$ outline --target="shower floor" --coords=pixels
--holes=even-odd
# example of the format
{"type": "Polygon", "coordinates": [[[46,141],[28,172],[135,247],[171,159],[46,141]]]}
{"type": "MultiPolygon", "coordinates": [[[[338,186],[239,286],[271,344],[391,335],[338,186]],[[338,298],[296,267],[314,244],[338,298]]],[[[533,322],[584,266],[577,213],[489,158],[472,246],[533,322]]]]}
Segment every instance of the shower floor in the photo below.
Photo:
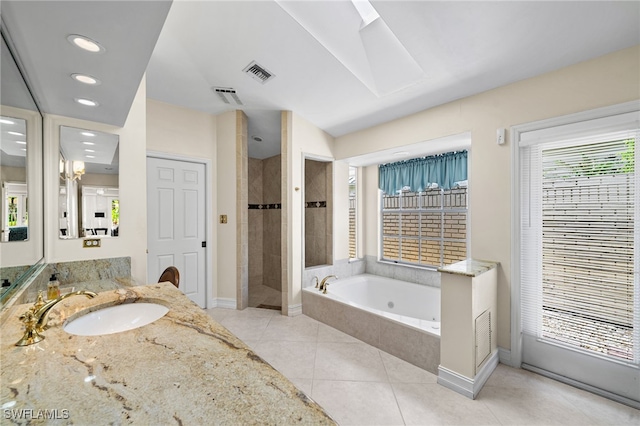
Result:
{"type": "Polygon", "coordinates": [[[282,293],[279,291],[267,286],[261,285],[249,285],[249,307],[257,307],[269,309],[280,309],[281,307],[282,293]]]}

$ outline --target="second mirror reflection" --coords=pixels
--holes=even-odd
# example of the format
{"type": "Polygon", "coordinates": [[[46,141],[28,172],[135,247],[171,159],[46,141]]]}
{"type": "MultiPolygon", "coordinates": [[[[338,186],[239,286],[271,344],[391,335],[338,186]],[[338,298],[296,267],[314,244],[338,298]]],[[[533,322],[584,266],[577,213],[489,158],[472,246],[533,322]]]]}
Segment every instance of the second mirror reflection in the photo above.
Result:
{"type": "Polygon", "coordinates": [[[59,225],[59,238],[66,239],[96,236],[105,237],[117,237],[119,233],[119,135],[76,128],[60,126],[60,149],[59,172],[60,177],[58,219],[59,225]]]}

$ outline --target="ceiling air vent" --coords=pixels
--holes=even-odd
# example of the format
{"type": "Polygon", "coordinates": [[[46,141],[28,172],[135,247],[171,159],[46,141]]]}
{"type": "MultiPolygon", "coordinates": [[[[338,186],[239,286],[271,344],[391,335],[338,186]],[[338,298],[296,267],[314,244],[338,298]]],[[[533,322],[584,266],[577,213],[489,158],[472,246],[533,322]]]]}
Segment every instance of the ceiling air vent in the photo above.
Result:
{"type": "Polygon", "coordinates": [[[263,84],[272,79],[275,75],[263,67],[259,65],[253,60],[248,66],[242,70],[254,79],[263,84]]]}
{"type": "Polygon", "coordinates": [[[224,87],[212,87],[212,89],[220,98],[223,102],[230,105],[232,100],[234,102],[238,105],[243,105],[243,103],[236,94],[236,90],[232,88],[224,87]]]}

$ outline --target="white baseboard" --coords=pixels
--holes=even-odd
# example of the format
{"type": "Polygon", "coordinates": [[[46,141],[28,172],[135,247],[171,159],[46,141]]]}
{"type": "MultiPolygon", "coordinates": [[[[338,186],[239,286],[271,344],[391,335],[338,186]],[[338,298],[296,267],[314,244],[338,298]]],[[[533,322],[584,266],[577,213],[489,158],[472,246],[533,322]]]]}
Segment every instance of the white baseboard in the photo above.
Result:
{"type": "Polygon", "coordinates": [[[236,309],[237,305],[236,299],[224,298],[215,298],[213,302],[213,306],[211,307],[230,309],[236,309]]]}
{"type": "Polygon", "coordinates": [[[516,367],[511,364],[512,361],[511,358],[511,351],[508,349],[503,348],[499,347],[498,349],[499,361],[501,363],[509,366],[516,367]]]}
{"type": "Polygon", "coordinates": [[[289,305],[288,307],[288,311],[287,315],[291,317],[301,315],[302,313],[302,304],[296,304],[294,305],[289,305]]]}
{"type": "Polygon", "coordinates": [[[497,366],[499,357],[498,352],[494,352],[477,374],[475,378],[471,379],[446,368],[441,366],[438,367],[438,376],[437,383],[471,399],[475,399],[478,394],[494,370],[497,366]]]}

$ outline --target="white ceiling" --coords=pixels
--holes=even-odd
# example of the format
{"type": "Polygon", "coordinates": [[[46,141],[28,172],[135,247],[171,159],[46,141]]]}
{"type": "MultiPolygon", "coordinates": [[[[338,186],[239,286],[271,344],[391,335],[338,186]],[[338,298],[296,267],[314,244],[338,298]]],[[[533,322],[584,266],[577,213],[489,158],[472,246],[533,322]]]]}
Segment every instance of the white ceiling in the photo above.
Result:
{"type": "Polygon", "coordinates": [[[119,139],[118,135],[108,133],[93,131],[65,126],[60,126],[60,151],[66,160],[77,161],[84,161],[87,173],[108,174],[118,174],[119,168],[119,139]]]}
{"type": "Polygon", "coordinates": [[[135,90],[145,68],[147,72],[147,97],[214,114],[242,108],[249,117],[249,135],[262,137],[263,143],[251,143],[249,155],[263,159],[280,151],[280,110],[291,110],[336,137],[451,101],[629,47],[640,43],[640,1],[523,1],[501,2],[475,1],[371,1],[380,18],[364,28],[354,5],[347,1],[174,1],[166,17],[168,2],[71,1],[17,2],[2,0],[2,15],[16,43],[37,95],[51,112],[117,124],[129,109],[135,90]],[[102,106],[89,113],[61,102],[80,89],[68,76],[71,72],[89,72],[104,80],[94,92],[102,106]],[[99,60],[79,58],[64,37],[73,31],[92,36],[109,49],[99,60]],[[263,85],[241,71],[254,60],[276,76],[263,85]],[[244,105],[226,104],[210,89],[215,86],[233,88],[244,105]],[[119,115],[102,108],[117,103],[119,115]],[[139,46],[136,36],[144,40],[139,46]],[[126,84],[119,79],[128,76],[126,84]]]}

